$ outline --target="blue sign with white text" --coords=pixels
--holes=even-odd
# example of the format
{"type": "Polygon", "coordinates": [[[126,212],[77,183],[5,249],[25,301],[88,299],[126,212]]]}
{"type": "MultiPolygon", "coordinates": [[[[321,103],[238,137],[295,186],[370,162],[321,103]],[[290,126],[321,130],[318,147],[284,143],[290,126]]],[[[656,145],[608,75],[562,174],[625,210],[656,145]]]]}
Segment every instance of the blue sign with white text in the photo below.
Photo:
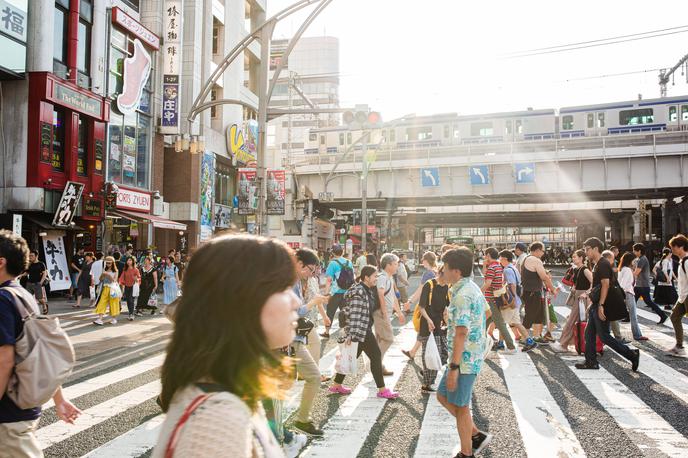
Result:
{"type": "Polygon", "coordinates": [[[516,183],[522,184],[523,183],[535,183],[535,163],[516,163],[515,166],[516,183]]]}
{"type": "Polygon", "coordinates": [[[439,172],[439,168],[435,167],[431,168],[423,168],[420,170],[421,176],[421,187],[438,187],[440,183],[439,172]]]}
{"type": "Polygon", "coordinates": [[[489,170],[487,165],[478,165],[476,166],[469,166],[469,171],[470,181],[471,185],[482,185],[489,184],[489,170]]]}

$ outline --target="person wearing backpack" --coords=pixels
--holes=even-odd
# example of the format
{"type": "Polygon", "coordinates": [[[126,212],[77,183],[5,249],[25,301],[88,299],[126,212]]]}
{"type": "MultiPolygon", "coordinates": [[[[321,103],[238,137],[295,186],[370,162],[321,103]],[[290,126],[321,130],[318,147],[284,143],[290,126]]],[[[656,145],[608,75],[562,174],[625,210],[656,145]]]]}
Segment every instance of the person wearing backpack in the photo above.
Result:
{"type": "Polygon", "coordinates": [[[683,328],[682,319],[688,312],[688,266],[686,265],[688,261],[688,238],[680,233],[672,238],[669,243],[672,251],[679,259],[677,287],[678,289],[678,300],[673,309],[670,318],[674,328],[676,342],[676,346],[667,351],[669,355],[682,357],[686,356],[686,352],[683,346],[683,328]]]}
{"type": "MultiPolygon", "coordinates": [[[[326,271],[327,285],[331,295],[327,305],[327,315],[331,323],[337,311],[341,306],[345,291],[352,286],[354,282],[354,272],[352,263],[343,256],[344,251],[342,245],[335,245],[332,249],[332,253],[334,257],[329,263],[326,271]]],[[[330,338],[329,334],[330,326],[326,326],[325,332],[319,335],[324,338],[330,338]]],[[[339,319],[339,327],[343,328],[343,323],[339,319]]]]}
{"type": "MultiPolygon", "coordinates": [[[[28,266],[29,251],[25,240],[12,232],[0,229],[0,392],[3,396],[0,400],[0,456],[19,457],[43,457],[43,451],[34,434],[41,414],[41,402],[37,402],[35,406],[19,406],[7,391],[16,385],[16,361],[19,356],[16,350],[24,335],[25,325],[22,315],[29,308],[34,315],[39,315],[38,306],[30,294],[20,287],[17,278],[28,266]],[[25,301],[18,305],[17,299],[25,301]]],[[[64,397],[58,380],[52,397],[55,403],[57,417],[71,424],[82,412],[64,397]]],[[[29,393],[12,391],[20,394],[20,399],[32,395],[41,395],[43,392],[29,393]]],[[[36,376],[46,377],[46,372],[36,376]]],[[[27,324],[34,320],[28,317],[27,324]]]]}

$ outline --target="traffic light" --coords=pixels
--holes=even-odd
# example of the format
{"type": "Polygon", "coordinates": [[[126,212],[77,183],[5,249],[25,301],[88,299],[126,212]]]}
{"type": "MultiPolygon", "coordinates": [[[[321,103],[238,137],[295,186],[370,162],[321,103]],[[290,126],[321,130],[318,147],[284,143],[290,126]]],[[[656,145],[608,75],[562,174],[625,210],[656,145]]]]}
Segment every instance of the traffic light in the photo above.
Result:
{"type": "Polygon", "coordinates": [[[367,105],[356,105],[354,110],[345,111],[343,114],[343,124],[352,129],[362,129],[379,128],[382,124],[382,117],[380,113],[375,111],[371,111],[367,105]]]}

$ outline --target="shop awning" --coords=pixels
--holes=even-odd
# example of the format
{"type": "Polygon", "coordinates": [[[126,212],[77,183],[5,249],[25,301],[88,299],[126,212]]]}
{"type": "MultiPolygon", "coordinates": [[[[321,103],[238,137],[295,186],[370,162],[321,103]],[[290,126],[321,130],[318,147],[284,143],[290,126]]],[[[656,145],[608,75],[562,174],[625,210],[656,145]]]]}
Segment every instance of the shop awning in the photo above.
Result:
{"type": "Polygon", "coordinates": [[[108,213],[137,222],[147,223],[151,223],[154,227],[158,228],[184,231],[188,230],[186,224],[170,220],[160,217],[148,214],[139,213],[122,210],[113,210],[108,213]]]}
{"type": "Polygon", "coordinates": [[[66,230],[85,231],[87,230],[77,225],[73,225],[68,227],[61,227],[53,226],[52,223],[53,216],[49,214],[44,214],[36,213],[28,214],[24,213],[23,217],[32,222],[42,229],[49,230],[66,230]]]}

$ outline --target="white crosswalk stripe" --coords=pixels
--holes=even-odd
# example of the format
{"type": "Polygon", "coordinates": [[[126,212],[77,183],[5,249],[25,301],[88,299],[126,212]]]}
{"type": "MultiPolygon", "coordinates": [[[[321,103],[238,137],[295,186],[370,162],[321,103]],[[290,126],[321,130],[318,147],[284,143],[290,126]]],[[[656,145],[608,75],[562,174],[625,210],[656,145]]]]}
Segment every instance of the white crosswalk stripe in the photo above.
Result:
{"type": "MultiPolygon", "coordinates": [[[[528,456],[577,458],[591,454],[590,443],[582,440],[580,426],[576,426],[578,416],[569,403],[563,402],[546,383],[537,355],[553,355],[544,345],[531,354],[491,355],[490,369],[503,378],[511,409],[500,414],[514,418],[515,434],[510,440],[521,445],[528,456]]],[[[654,392],[633,391],[626,385],[629,381],[602,368],[598,371],[579,371],[572,367],[573,362],[582,360],[579,356],[554,355],[566,374],[576,379],[627,436],[630,442],[648,456],[688,456],[688,440],[673,421],[652,409],[654,392]]],[[[378,399],[371,373],[366,372],[349,395],[318,424],[325,432],[325,437],[311,440],[300,456],[338,458],[359,456],[368,438],[376,429],[383,428],[378,421],[385,409],[403,408],[403,402],[378,399]]],[[[161,382],[147,378],[125,393],[116,395],[86,409],[74,426],[57,421],[39,428],[37,436],[48,456],[57,456],[48,449],[83,433],[92,436],[90,429],[97,431],[105,421],[130,411],[158,396],[161,382]]],[[[643,333],[651,339],[650,344],[635,344],[641,351],[640,374],[665,390],[662,400],[675,398],[676,408],[688,412],[688,360],[675,359],[668,363],[654,346],[667,347],[674,340],[655,326],[641,325],[643,333]]],[[[458,441],[454,418],[443,408],[433,394],[423,398],[416,443],[402,455],[422,458],[447,457],[456,452],[458,441]]],[[[104,439],[78,454],[94,458],[137,458],[149,452],[156,442],[164,417],[162,413],[152,416],[148,413],[123,434],[121,428],[115,437],[102,435],[104,439]]],[[[148,371],[158,369],[164,360],[164,353],[158,353],[114,370],[95,375],[64,388],[65,395],[72,399],[101,392],[111,386],[140,376],[148,371]]],[[[405,369],[409,360],[399,351],[412,345],[416,336],[409,324],[401,328],[385,358],[386,366],[395,372],[393,376],[384,378],[388,387],[395,389],[416,372],[405,369]]],[[[165,319],[150,319],[124,325],[83,331],[76,317],[71,329],[83,332],[82,344],[89,345],[98,339],[109,339],[135,332],[147,335],[165,319]]],[[[324,342],[324,353],[320,361],[321,372],[331,375],[337,350],[336,338],[324,342]]],[[[290,391],[285,406],[286,416],[293,415],[299,404],[304,382],[296,382],[290,391]]],[[[474,394],[474,403],[486,404],[485,396],[497,396],[493,391],[483,390],[474,394]]],[[[123,352],[113,352],[111,358],[93,364],[112,364],[121,360],[123,352]]],[[[570,310],[566,307],[556,307],[557,314],[566,317],[570,310]]],[[[509,450],[493,448],[493,455],[510,454],[509,450]]],[[[628,335],[630,325],[624,323],[622,330],[628,335]]],[[[609,358],[606,353],[600,361],[605,366],[609,358]]],[[[378,441],[390,440],[382,432],[378,441]]],[[[43,407],[52,408],[52,401],[43,407]]],[[[565,386],[569,380],[559,380],[565,386]]],[[[318,396],[326,395],[325,389],[318,396]]],[[[490,432],[500,434],[499,429],[490,432]]]]}

